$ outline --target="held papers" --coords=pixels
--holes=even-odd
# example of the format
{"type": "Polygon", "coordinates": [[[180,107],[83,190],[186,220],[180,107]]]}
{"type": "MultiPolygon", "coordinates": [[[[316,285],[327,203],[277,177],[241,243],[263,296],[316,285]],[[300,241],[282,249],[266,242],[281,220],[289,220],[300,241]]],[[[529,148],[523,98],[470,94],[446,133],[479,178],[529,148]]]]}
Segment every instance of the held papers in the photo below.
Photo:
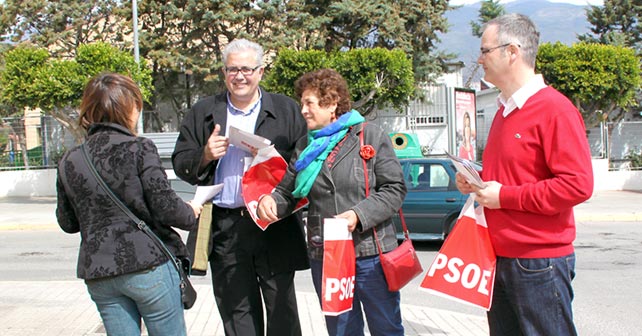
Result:
{"type": "Polygon", "coordinates": [[[482,189],[486,186],[471,161],[458,157],[454,156],[447,152],[446,153],[447,155],[453,163],[457,171],[463,175],[469,183],[477,187],[482,189]]]}
{"type": "MultiPolygon", "coordinates": [[[[240,148],[241,149],[251,153],[254,148],[259,149],[267,147],[272,143],[267,139],[241,130],[233,126],[230,126],[229,133],[229,139],[230,143],[240,148]]],[[[217,194],[223,189],[223,183],[210,186],[197,186],[193,201],[201,205],[212,199],[217,194]]],[[[249,166],[249,162],[245,165],[249,166]]]]}
{"type": "Polygon", "coordinates": [[[198,204],[202,205],[206,202],[210,200],[217,194],[221,191],[223,187],[223,183],[215,185],[207,186],[197,186],[193,200],[198,204]]]}
{"type": "Polygon", "coordinates": [[[239,129],[233,126],[230,126],[229,131],[229,143],[241,149],[251,153],[253,149],[259,149],[267,147],[271,144],[270,140],[262,137],[239,129]]]}

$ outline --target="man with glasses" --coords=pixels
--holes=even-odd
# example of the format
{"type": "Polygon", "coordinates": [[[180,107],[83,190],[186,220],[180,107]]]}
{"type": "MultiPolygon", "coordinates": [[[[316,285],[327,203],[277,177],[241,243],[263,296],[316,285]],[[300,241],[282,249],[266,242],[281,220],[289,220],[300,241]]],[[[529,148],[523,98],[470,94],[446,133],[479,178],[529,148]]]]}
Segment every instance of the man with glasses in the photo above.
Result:
{"type": "Polygon", "coordinates": [[[258,86],[264,72],[262,46],[244,39],[237,39],[228,44],[222,54],[224,66],[222,70],[227,88],[226,92],[199,100],[183,120],[172,158],[175,174],[190,184],[201,185],[224,184],[223,189],[213,200],[209,260],[215,297],[226,334],[244,336],[265,335],[264,328],[268,336],[301,335],[294,285],[294,271],[309,268],[300,214],[296,214],[272,224],[264,232],[255,224],[245,208],[241,192],[241,179],[249,164],[252,154],[229,144],[226,136],[231,126],[269,139],[285,160],[289,160],[297,140],[306,134],[306,124],[295,101],[285,96],[266,92],[258,86]],[[263,302],[267,319],[264,323],[263,302]]]}
{"type": "Polygon", "coordinates": [[[499,109],[493,121],[482,157],[483,169],[481,175],[487,186],[481,189],[469,184],[461,174],[457,174],[457,187],[463,193],[475,192],[478,203],[483,205],[491,240],[497,256],[497,264],[492,305],[487,315],[490,335],[576,335],[572,312],[573,291],[571,282],[575,274],[575,259],[573,243],[576,234],[573,207],[589,198],[593,190],[593,177],[591,159],[582,116],[573,104],[559,92],[544,83],[543,77],[534,72],[540,34],[529,17],[518,14],[508,14],[489,21],[484,27],[478,63],[484,67],[484,79],[499,88],[499,109]]]}

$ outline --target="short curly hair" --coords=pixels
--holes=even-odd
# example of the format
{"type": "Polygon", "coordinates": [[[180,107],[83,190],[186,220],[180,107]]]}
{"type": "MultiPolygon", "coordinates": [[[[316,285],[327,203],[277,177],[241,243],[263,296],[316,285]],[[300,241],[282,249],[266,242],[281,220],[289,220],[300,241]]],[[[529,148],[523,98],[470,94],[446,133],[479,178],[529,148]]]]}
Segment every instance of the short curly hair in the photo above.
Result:
{"type": "Polygon", "coordinates": [[[336,102],[337,106],[335,113],[337,118],[343,114],[350,111],[352,104],[350,98],[350,94],[346,80],[335,70],[331,69],[322,69],[310,72],[301,76],[295,83],[295,91],[296,97],[300,100],[304,91],[309,90],[313,90],[318,95],[319,101],[319,106],[326,107],[336,102]]]}

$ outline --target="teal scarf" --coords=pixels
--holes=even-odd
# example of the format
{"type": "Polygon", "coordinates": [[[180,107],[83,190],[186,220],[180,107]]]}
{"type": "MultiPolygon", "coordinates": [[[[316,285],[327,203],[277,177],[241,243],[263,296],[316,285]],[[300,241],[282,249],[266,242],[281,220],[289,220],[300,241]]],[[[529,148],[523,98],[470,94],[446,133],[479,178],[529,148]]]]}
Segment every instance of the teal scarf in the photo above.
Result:
{"type": "Polygon", "coordinates": [[[340,116],[337,120],[321,129],[308,131],[308,146],[303,150],[295,164],[295,169],[297,172],[295,183],[295,189],[292,195],[297,198],[302,198],[307,196],[313,184],[321,169],[324,162],[328,155],[340,140],[344,138],[349,128],[354,125],[361,123],[366,120],[355,109],[340,116]]]}

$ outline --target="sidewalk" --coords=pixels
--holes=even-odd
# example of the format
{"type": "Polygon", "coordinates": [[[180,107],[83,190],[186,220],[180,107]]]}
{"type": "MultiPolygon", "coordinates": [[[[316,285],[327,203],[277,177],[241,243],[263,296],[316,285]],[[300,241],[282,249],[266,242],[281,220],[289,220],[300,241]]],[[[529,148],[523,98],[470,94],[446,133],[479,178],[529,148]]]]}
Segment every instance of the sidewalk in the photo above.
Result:
{"type": "MultiPolygon", "coordinates": [[[[63,281],[0,281],[1,304],[0,309],[0,334],[7,336],[37,335],[94,336],[105,335],[99,316],[92,301],[88,297],[84,283],[80,280],[63,281]]],[[[466,314],[420,306],[402,304],[402,314],[407,335],[488,335],[486,320],[483,314],[466,314]]],[[[577,222],[604,221],[613,221],[642,222],[642,192],[614,191],[599,191],[590,199],[575,208],[577,222]]],[[[55,198],[45,197],[41,198],[0,198],[0,231],[13,230],[42,230],[58,229],[55,217],[55,198]]],[[[189,336],[211,336],[224,335],[218,312],[213,297],[211,285],[194,281],[198,294],[196,305],[185,313],[189,336]]],[[[326,335],[323,319],[316,296],[313,292],[298,291],[297,296],[303,335],[309,336],[326,335]]]]}
{"type": "Polygon", "coordinates": [[[597,191],[590,199],[580,204],[575,207],[575,216],[577,222],[594,222],[611,221],[634,222],[642,222],[642,191],[597,191]]]}
{"type": "MultiPolygon", "coordinates": [[[[106,335],[94,303],[90,300],[83,282],[79,281],[52,281],[16,282],[10,281],[0,282],[0,291],[3,303],[0,309],[0,334],[7,336],[51,336],[55,335],[66,336],[102,336],[106,335]]],[[[485,317],[415,306],[402,305],[402,314],[404,319],[405,335],[459,335],[463,336],[488,335],[485,317]]],[[[189,336],[224,336],[223,329],[213,297],[211,285],[195,285],[199,296],[195,306],[184,312],[189,336]]],[[[328,336],[315,294],[298,292],[297,297],[301,324],[304,336],[328,336]]]]}

